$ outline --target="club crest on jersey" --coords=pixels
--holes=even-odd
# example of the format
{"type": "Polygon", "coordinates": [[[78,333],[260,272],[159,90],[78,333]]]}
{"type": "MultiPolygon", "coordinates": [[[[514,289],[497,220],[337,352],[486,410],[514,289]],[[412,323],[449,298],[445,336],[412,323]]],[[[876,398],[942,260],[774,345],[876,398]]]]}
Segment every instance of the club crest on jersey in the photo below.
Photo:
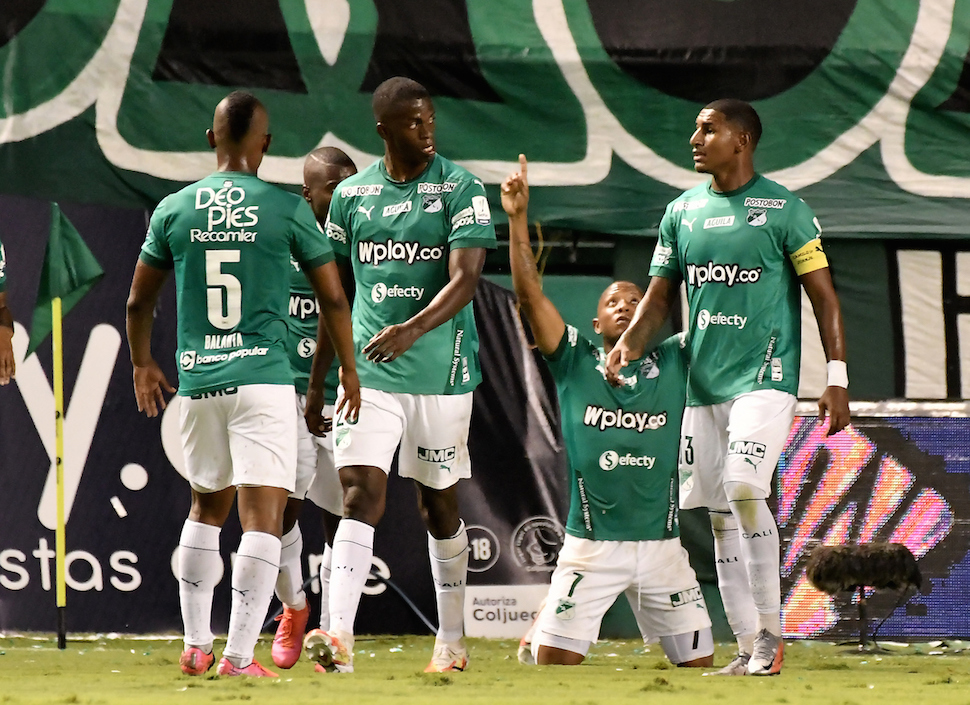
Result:
{"type": "Polygon", "coordinates": [[[442,211],[443,203],[440,196],[436,195],[426,195],[428,194],[422,196],[422,209],[428,213],[434,213],[442,211]]]}
{"type": "Polygon", "coordinates": [[[767,210],[756,208],[749,208],[746,220],[748,224],[755,227],[764,225],[767,221],[767,210]]]}

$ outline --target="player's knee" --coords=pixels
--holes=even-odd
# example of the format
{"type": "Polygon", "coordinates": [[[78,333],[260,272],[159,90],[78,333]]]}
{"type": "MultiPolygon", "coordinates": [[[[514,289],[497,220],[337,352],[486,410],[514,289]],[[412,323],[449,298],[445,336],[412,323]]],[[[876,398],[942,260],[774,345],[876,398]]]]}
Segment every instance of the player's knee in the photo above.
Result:
{"type": "MultiPolygon", "coordinates": [[[[724,483],[724,490],[729,503],[742,502],[754,500],[763,500],[767,498],[764,490],[754,485],[748,483],[736,481],[729,481],[724,483]]],[[[732,503],[732,511],[736,511],[734,506],[732,503]]]]}
{"type": "Polygon", "coordinates": [[[377,468],[342,468],[341,473],[341,480],[344,492],[343,513],[344,517],[354,519],[375,526],[383,515],[385,506],[386,482],[386,476],[377,468]]]}
{"type": "Polygon", "coordinates": [[[559,648],[539,645],[536,655],[536,665],[580,665],[586,656],[583,654],[559,648]]]}
{"type": "Polygon", "coordinates": [[[737,530],[738,526],[737,521],[731,511],[721,512],[710,511],[709,514],[712,530],[716,534],[737,530]]]}
{"type": "Polygon", "coordinates": [[[705,667],[713,665],[713,658],[714,648],[712,632],[710,626],[706,628],[684,633],[660,638],[661,646],[670,661],[680,667],[705,667]]]}

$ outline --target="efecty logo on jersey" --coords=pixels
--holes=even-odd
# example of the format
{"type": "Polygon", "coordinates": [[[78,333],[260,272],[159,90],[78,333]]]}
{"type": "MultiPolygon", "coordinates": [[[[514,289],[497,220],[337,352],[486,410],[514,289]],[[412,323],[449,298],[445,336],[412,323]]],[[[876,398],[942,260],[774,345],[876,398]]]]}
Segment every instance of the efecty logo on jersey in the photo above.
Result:
{"type": "Polygon", "coordinates": [[[616,450],[608,450],[601,455],[598,462],[601,469],[608,472],[613,470],[618,467],[642,467],[648,469],[652,469],[655,463],[656,458],[651,456],[636,456],[630,453],[620,455],[616,450]]]}
{"type": "Polygon", "coordinates": [[[584,415],[584,425],[604,431],[609,428],[634,430],[640,433],[649,430],[656,430],[665,426],[667,422],[667,412],[665,411],[655,414],[648,412],[635,412],[625,411],[621,408],[613,410],[597,405],[587,405],[584,415]]]}
{"type": "Polygon", "coordinates": [[[741,330],[745,327],[748,317],[737,314],[726,314],[722,312],[718,312],[712,313],[706,309],[702,309],[698,311],[696,322],[698,330],[706,330],[710,325],[721,326],[735,327],[741,330]]]}
{"type": "Polygon", "coordinates": [[[424,246],[420,242],[406,241],[396,242],[389,239],[385,242],[363,241],[358,242],[358,259],[363,264],[371,264],[377,266],[386,261],[396,261],[405,262],[409,265],[419,262],[434,261],[443,259],[445,252],[445,246],[436,246],[432,247],[424,246]]]}
{"type": "Polygon", "coordinates": [[[194,242],[254,242],[257,235],[256,231],[246,230],[247,227],[255,227],[258,223],[258,205],[244,205],[246,194],[243,188],[233,185],[232,180],[227,180],[219,190],[208,187],[198,187],[195,196],[195,210],[207,210],[207,227],[205,231],[194,227],[190,231],[190,239],[194,242]]]}
{"type": "Polygon", "coordinates": [[[371,290],[371,298],[373,302],[378,304],[383,302],[387,298],[403,298],[420,300],[425,292],[425,288],[415,286],[405,287],[395,284],[388,286],[382,282],[378,282],[371,290]]]}

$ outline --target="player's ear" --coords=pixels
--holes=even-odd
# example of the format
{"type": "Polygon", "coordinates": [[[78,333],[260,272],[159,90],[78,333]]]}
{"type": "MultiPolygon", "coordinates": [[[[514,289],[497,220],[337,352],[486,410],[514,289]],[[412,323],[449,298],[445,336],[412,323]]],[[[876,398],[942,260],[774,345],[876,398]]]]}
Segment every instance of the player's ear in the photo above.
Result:
{"type": "Polygon", "coordinates": [[[302,187],[302,196],[307,202],[312,204],[310,193],[308,186],[305,183],[302,187]]]}
{"type": "Polygon", "coordinates": [[[215,134],[211,129],[206,129],[206,137],[209,145],[211,149],[215,149],[216,145],[215,134]]]}
{"type": "Polygon", "coordinates": [[[376,123],[376,131],[383,141],[387,139],[387,130],[384,124],[380,121],[376,123]]]}
{"type": "Polygon", "coordinates": [[[267,153],[272,140],[272,135],[268,133],[265,137],[262,147],[262,153],[265,154],[267,153]]]}
{"type": "Polygon", "coordinates": [[[749,147],[751,142],[751,137],[749,132],[743,130],[738,133],[737,142],[737,146],[736,151],[739,152],[743,151],[749,147]]]}
{"type": "Polygon", "coordinates": [[[599,322],[598,318],[593,318],[592,321],[594,332],[598,335],[602,333],[599,322]]]}

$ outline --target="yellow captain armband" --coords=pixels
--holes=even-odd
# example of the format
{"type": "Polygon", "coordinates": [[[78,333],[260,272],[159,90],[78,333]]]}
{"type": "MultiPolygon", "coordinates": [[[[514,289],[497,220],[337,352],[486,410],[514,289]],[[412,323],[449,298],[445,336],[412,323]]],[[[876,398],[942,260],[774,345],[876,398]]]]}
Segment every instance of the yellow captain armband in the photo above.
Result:
{"type": "Polygon", "coordinates": [[[822,268],[828,267],[828,263],[827,258],[822,248],[821,239],[817,237],[789,256],[795,269],[797,275],[800,276],[822,268]]]}

